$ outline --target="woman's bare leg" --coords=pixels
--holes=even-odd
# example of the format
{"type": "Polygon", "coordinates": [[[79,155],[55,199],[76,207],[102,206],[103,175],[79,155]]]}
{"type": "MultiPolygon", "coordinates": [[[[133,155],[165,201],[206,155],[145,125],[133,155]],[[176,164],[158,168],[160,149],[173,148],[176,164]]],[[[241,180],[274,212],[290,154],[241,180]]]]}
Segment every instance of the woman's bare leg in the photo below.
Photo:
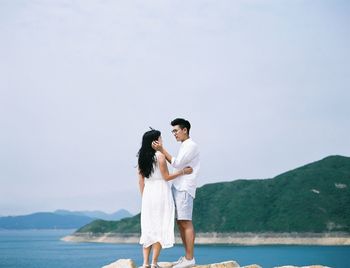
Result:
{"type": "Polygon", "coordinates": [[[153,254],[152,255],[152,264],[157,264],[158,262],[158,258],[160,254],[160,252],[162,248],[159,242],[158,242],[152,245],[153,254]]]}
{"type": "Polygon", "coordinates": [[[144,246],[143,249],[143,266],[145,265],[149,265],[149,255],[150,257],[151,246],[150,246],[146,248],[144,246]]]}

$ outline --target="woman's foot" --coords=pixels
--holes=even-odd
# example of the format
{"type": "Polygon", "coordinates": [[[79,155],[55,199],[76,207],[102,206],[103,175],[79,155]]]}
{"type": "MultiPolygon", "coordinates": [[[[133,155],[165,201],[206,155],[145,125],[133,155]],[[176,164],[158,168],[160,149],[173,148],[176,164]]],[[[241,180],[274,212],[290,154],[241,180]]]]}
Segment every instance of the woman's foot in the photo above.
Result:
{"type": "Polygon", "coordinates": [[[148,268],[152,267],[148,264],[142,264],[144,265],[137,267],[140,268],[148,268]]]}
{"type": "Polygon", "coordinates": [[[152,263],[151,266],[151,268],[162,268],[156,263],[157,264],[152,263]]]}

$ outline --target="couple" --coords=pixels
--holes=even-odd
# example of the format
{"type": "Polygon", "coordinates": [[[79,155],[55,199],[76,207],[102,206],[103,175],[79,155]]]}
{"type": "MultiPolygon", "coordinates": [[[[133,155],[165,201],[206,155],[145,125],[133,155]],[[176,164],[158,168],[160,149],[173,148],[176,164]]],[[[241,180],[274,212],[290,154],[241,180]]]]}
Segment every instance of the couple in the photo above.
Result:
{"type": "Polygon", "coordinates": [[[182,268],[194,266],[195,260],[193,255],[195,235],[194,228],[192,222],[193,200],[195,198],[196,186],[196,180],[200,166],[198,145],[191,140],[189,134],[191,126],[188,120],[178,118],[170,122],[173,128],[172,132],[177,141],[181,142],[181,146],[176,157],[171,156],[165,149],[162,144],[161,133],[157,130],[150,130],[143,135],[141,147],[138,154],[138,164],[139,184],[142,197],[141,218],[141,235],[140,242],[143,246],[143,263],[142,268],[159,268],[157,263],[160,252],[162,248],[168,248],[172,247],[175,241],[174,236],[174,219],[175,215],[182,240],[185,250],[185,256],[180,258],[177,262],[173,263],[173,268],[182,268]],[[169,174],[167,162],[174,168],[174,172],[169,174]],[[149,260],[151,249],[153,252],[151,265],[149,265],[149,260]]]}

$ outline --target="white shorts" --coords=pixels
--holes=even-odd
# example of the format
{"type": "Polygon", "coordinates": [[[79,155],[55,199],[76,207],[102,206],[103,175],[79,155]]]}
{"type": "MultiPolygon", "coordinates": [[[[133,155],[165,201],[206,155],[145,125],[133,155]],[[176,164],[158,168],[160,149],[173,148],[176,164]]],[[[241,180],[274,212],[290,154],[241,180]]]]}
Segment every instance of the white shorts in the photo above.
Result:
{"type": "Polygon", "coordinates": [[[184,191],[179,191],[174,187],[172,187],[173,196],[175,205],[175,216],[177,220],[192,220],[193,204],[193,198],[188,192],[184,191]]]}

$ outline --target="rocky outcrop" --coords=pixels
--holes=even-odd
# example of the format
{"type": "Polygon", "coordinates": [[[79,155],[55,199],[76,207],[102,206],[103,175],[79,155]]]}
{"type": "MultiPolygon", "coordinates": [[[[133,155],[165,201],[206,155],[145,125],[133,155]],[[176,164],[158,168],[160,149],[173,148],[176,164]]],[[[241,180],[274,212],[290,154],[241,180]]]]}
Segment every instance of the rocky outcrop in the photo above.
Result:
{"type": "MultiPolygon", "coordinates": [[[[256,264],[254,264],[246,266],[241,266],[235,261],[225,261],[227,262],[215,263],[211,264],[199,265],[194,266],[194,268],[262,268],[262,267],[256,264]]],[[[120,259],[110,264],[102,267],[103,268],[136,268],[136,266],[133,260],[129,259],[120,259]]],[[[305,266],[301,267],[293,266],[286,266],[274,267],[277,268],[331,268],[326,266],[318,265],[313,265],[309,266],[305,266]]],[[[170,268],[172,267],[172,263],[170,262],[160,262],[158,263],[161,268],[170,268]]]]}
{"type": "MultiPolygon", "coordinates": [[[[198,265],[194,266],[194,268],[236,268],[240,267],[238,263],[234,261],[226,261],[228,262],[214,263],[216,264],[198,265]]],[[[158,262],[159,266],[163,268],[172,268],[172,266],[173,266],[171,262],[158,262]]]]}
{"type": "Polygon", "coordinates": [[[277,268],[330,268],[330,267],[319,265],[313,265],[309,266],[301,266],[303,267],[297,266],[284,266],[274,267],[277,268]]]}
{"type": "Polygon", "coordinates": [[[136,266],[133,260],[129,259],[119,259],[117,261],[107,265],[106,265],[101,268],[136,268],[136,266]]]}

